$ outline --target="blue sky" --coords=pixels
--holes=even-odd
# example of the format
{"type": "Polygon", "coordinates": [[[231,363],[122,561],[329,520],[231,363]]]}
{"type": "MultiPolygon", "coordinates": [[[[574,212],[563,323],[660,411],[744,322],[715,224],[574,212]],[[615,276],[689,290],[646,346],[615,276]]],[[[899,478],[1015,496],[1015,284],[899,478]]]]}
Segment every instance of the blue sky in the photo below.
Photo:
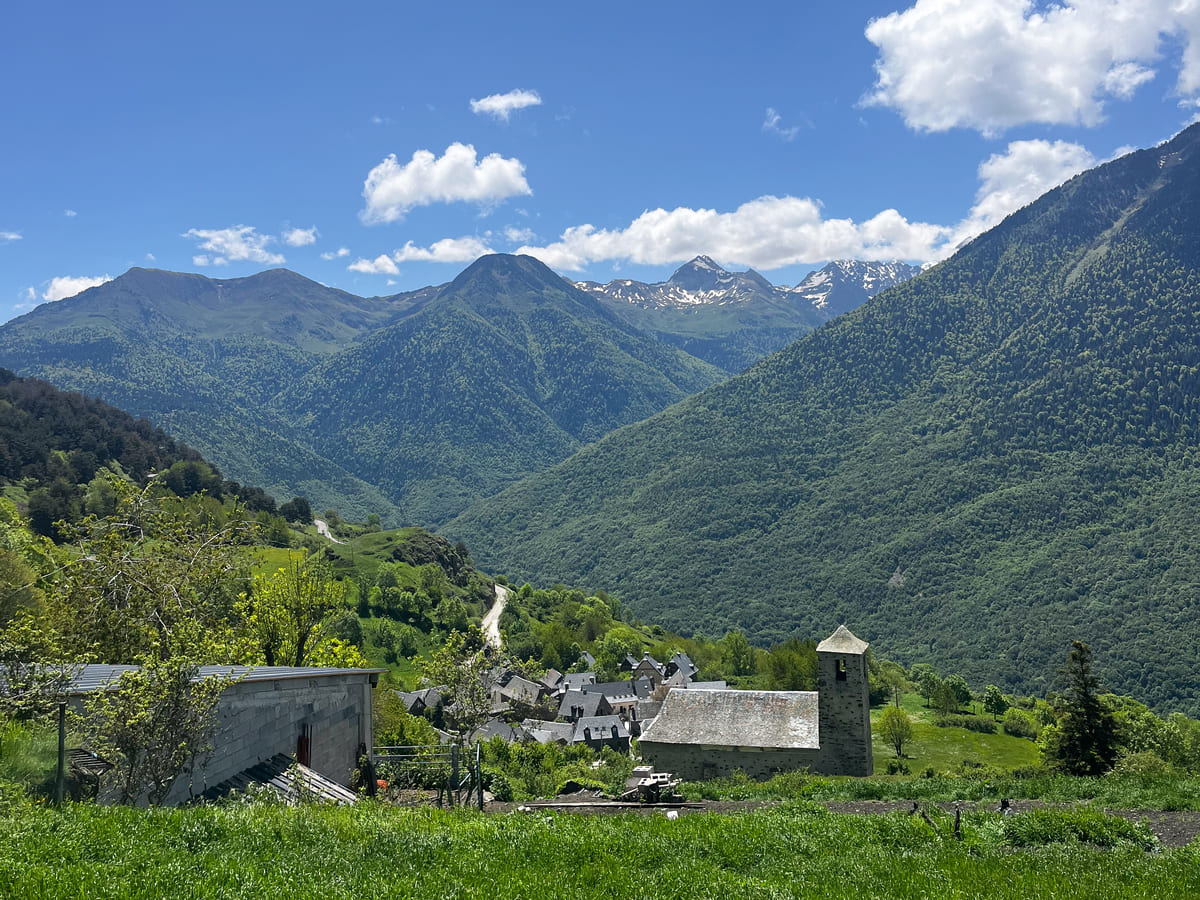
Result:
{"type": "Polygon", "coordinates": [[[1073,174],[1127,149],[1159,143],[1193,121],[1200,110],[1200,0],[1065,0],[1057,6],[1014,0],[925,0],[844,4],[783,2],[703,3],[226,3],[12,4],[0,40],[0,321],[141,265],[234,278],[279,265],[362,296],[383,295],[449,280],[483,251],[528,252],[573,278],[662,280],[691,256],[705,253],[732,268],[756,267],[775,283],[792,284],[831,257],[934,259],[1073,174]]]}

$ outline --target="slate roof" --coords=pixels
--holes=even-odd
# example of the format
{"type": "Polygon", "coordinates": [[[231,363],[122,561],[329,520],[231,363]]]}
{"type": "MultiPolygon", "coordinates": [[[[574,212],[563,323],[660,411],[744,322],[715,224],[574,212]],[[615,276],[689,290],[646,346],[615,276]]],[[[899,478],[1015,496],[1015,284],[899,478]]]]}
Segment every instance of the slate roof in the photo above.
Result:
{"type": "Polygon", "coordinates": [[[595,672],[585,672],[583,673],[569,673],[563,676],[560,686],[566,691],[577,690],[586,685],[594,684],[596,680],[595,672]]]}
{"type": "Polygon", "coordinates": [[[597,741],[605,741],[614,739],[613,728],[617,728],[616,739],[628,740],[630,736],[627,728],[618,716],[612,715],[586,717],[579,719],[575,724],[572,743],[584,742],[588,740],[597,741]]]}
{"type": "Polygon", "coordinates": [[[856,654],[863,654],[870,645],[853,635],[844,625],[839,625],[832,635],[817,645],[817,652],[826,652],[856,654]]]}
{"type": "Polygon", "coordinates": [[[649,742],[734,747],[755,747],[775,749],[819,749],[818,694],[814,692],[745,691],[741,690],[673,690],[669,692],[658,716],[643,732],[641,742],[649,742]]]}
{"type": "Polygon", "coordinates": [[[699,667],[682,651],[674,655],[668,664],[668,671],[672,668],[676,671],[683,673],[687,679],[691,680],[699,671],[699,667]]]}
{"type": "Polygon", "coordinates": [[[512,726],[496,718],[489,720],[472,733],[471,740],[478,741],[485,741],[497,735],[509,743],[525,741],[527,737],[523,730],[512,726]]]}
{"type": "Polygon", "coordinates": [[[602,711],[611,710],[607,697],[599,692],[569,691],[563,695],[558,714],[559,718],[572,719],[577,717],[572,712],[573,708],[582,708],[584,716],[594,716],[602,711]]]}
{"type": "Polygon", "coordinates": [[[567,722],[549,722],[530,719],[525,719],[521,724],[522,729],[528,734],[531,739],[541,744],[546,744],[559,741],[564,742],[570,742],[574,732],[574,724],[567,722]]]}
{"type": "Polygon", "coordinates": [[[686,689],[691,690],[728,690],[727,682],[723,680],[717,681],[702,682],[696,681],[690,682],[686,685],[686,689]]]}
{"type": "MultiPolygon", "coordinates": [[[[387,669],[358,669],[274,666],[227,666],[210,665],[199,667],[198,678],[214,677],[233,678],[248,682],[339,676],[349,674],[369,674],[374,676],[373,681],[387,669]]],[[[67,690],[70,695],[86,694],[99,689],[113,690],[122,673],[139,670],[140,667],[128,665],[88,664],[78,667],[67,690]]]]}
{"type": "Polygon", "coordinates": [[[546,689],[544,685],[530,681],[522,677],[514,675],[505,685],[497,690],[500,697],[510,700],[521,702],[532,705],[538,703],[546,689]]]}

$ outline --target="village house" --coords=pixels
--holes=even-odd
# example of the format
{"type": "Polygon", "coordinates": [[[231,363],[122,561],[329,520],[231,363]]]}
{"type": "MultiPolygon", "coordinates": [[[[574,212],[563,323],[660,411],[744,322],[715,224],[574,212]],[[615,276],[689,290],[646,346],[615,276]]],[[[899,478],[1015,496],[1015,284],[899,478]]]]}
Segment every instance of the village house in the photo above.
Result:
{"type": "Polygon", "coordinates": [[[739,769],[760,780],[781,771],[804,769],[823,774],[865,776],[873,773],[869,711],[869,689],[865,642],[857,638],[843,625],[818,646],[818,692],[794,692],[672,689],[668,694],[656,719],[645,728],[638,746],[643,759],[660,771],[668,771],[688,779],[700,780],[730,775],[739,769]]]}

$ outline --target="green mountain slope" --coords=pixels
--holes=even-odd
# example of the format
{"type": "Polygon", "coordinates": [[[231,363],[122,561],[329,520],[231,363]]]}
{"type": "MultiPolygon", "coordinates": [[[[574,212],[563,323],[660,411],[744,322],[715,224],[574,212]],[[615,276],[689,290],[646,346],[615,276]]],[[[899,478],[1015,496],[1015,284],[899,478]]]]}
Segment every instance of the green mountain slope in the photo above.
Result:
{"type": "Polygon", "coordinates": [[[1019,212],[944,263],[819,330],[741,375],[585,449],[565,463],[476,506],[445,529],[468,542],[484,564],[514,576],[579,583],[621,593],[638,612],[682,632],[742,626],[764,639],[820,632],[847,621],[885,654],[905,662],[926,659],[980,681],[1035,691],[1073,638],[1089,641],[1108,685],[1160,705],[1197,713],[1200,682],[1199,548],[1200,322],[1200,125],[1159,148],[1141,151],[1078,177],[1019,212]]]}
{"type": "Polygon", "coordinates": [[[517,479],[562,460],[588,441],[645,417],[724,377],[724,373],[642,333],[532,259],[497,256],[478,261],[451,285],[383,298],[364,299],[325,287],[281,269],[229,281],[140,269],[62,302],[44,305],[0,328],[0,364],[106,401],[150,420],[197,448],[233,477],[283,496],[304,495],[318,511],[332,507],[354,520],[377,512],[388,524],[437,524],[517,479]]]}
{"type": "Polygon", "coordinates": [[[370,479],[401,506],[409,522],[442,522],[478,499],[569,456],[584,443],[643,418],[725,377],[719,370],[644,335],[532,258],[496,255],[478,260],[416,313],[323,361],[276,400],[276,409],[297,411],[292,426],[309,434],[319,452],[364,479],[370,479]]]}

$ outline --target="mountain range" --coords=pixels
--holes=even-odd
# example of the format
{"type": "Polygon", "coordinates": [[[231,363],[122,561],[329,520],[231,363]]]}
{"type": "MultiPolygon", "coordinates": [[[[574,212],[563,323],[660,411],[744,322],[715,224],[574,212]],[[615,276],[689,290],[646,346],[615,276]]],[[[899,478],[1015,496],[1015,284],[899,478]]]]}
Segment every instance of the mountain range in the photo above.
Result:
{"type": "Polygon", "coordinates": [[[613,591],[638,613],[683,633],[743,627],[761,642],[823,632],[845,621],[891,659],[930,662],[979,682],[1038,693],[1075,638],[1089,642],[1106,685],[1167,708],[1200,713],[1200,596],[1200,519],[1200,241],[1200,125],[1162,146],[1133,153],[1071,179],[964,247],[954,257],[816,330],[747,371],[585,448],[567,461],[477,504],[446,528],[492,570],[540,583],[552,580],[613,591]]]}
{"type": "Polygon", "coordinates": [[[729,372],[739,372],[770,353],[775,352],[821,324],[856,307],[874,295],[918,274],[921,268],[898,261],[880,262],[837,260],[810,274],[797,287],[775,286],[752,269],[739,273],[729,272],[707,256],[699,256],[679,268],[668,281],[651,284],[630,280],[616,280],[603,285],[593,282],[577,282],[575,286],[595,296],[633,324],[729,372]]]}
{"type": "Polygon", "coordinates": [[[697,293],[686,308],[656,309],[656,327],[648,326],[645,311],[600,289],[583,291],[531,258],[498,255],[481,258],[451,283],[387,297],[364,298],[329,288],[282,269],[230,280],[135,268],[114,280],[0,325],[0,365],[103,399],[183,438],[231,476],[280,496],[307,496],[316,509],[335,508],[351,519],[377,512],[386,523],[435,525],[523,477],[561,461],[589,442],[648,416],[726,377],[730,370],[705,361],[704,356],[740,368],[815,325],[821,317],[753,273],[731,274],[705,259],[681,268],[672,279],[697,293]],[[757,294],[737,296],[722,285],[754,282],[757,294]]]}

